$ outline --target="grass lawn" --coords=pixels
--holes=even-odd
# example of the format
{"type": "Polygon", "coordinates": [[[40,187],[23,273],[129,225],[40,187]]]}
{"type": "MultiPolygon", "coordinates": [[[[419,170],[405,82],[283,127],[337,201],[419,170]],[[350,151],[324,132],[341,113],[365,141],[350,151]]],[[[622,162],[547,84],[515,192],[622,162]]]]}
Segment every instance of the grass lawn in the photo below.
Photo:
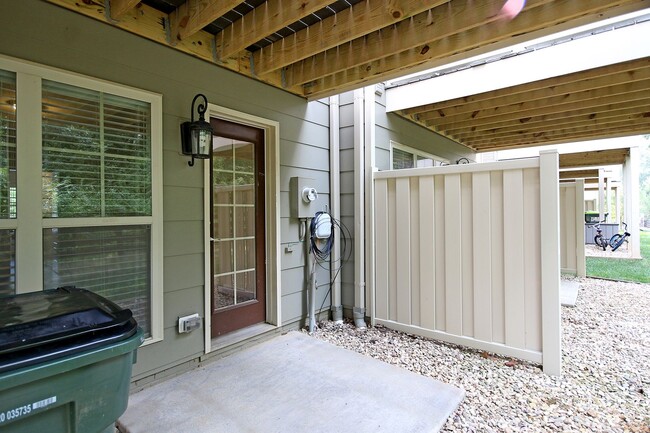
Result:
{"type": "Polygon", "coordinates": [[[650,232],[641,232],[641,255],[644,259],[638,260],[610,258],[590,257],[586,257],[586,264],[587,276],[600,277],[617,280],[630,281],[645,283],[650,283],[650,232]]]}

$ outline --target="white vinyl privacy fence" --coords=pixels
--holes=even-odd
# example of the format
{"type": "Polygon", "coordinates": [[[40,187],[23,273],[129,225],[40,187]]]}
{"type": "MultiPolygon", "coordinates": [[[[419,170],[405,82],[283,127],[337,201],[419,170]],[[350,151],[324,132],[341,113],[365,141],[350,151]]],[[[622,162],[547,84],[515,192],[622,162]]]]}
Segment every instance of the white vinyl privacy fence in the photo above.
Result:
{"type": "Polygon", "coordinates": [[[584,198],[584,180],[581,179],[574,182],[560,183],[560,244],[561,272],[576,275],[582,277],[586,276],[585,241],[584,198]]]}
{"type": "Polygon", "coordinates": [[[543,364],[544,372],[560,375],[559,224],[559,189],[557,152],[550,152],[526,160],[378,172],[374,173],[375,269],[374,322],[391,328],[543,364]]]}

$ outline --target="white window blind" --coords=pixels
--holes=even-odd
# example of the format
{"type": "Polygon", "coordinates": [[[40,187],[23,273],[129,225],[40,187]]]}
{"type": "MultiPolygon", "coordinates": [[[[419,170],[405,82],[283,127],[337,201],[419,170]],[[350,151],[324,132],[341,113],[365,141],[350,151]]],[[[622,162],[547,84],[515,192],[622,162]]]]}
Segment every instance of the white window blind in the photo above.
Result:
{"type": "Polygon", "coordinates": [[[150,105],[146,103],[43,79],[43,216],[55,218],[126,216],[151,216],[151,178],[150,105]]]}
{"type": "Polygon", "coordinates": [[[129,217],[152,216],[151,143],[151,111],[149,103],[47,80],[42,80],[42,210],[44,219],[66,219],[65,227],[43,228],[43,284],[45,288],[73,285],[91,290],[114,301],[123,308],[130,308],[146,336],[150,336],[151,310],[151,230],[149,225],[130,225],[129,217]],[[116,217],[125,225],[97,226],[88,222],[88,218],[116,217]]]}
{"type": "Polygon", "coordinates": [[[150,328],[150,310],[151,240],[150,226],[139,226],[54,228],[43,230],[44,258],[44,286],[51,288],[72,285],[90,290],[110,299],[122,307],[131,309],[139,325],[147,332],[150,328]]]}
{"type": "Polygon", "coordinates": [[[414,157],[412,153],[401,150],[402,149],[393,148],[393,169],[397,169],[414,168],[414,160],[413,162],[414,157]]]}
{"type": "MultiPolygon", "coordinates": [[[[17,197],[16,182],[16,78],[14,73],[8,71],[0,70],[0,220],[16,220],[16,201],[17,197]]],[[[11,295],[15,293],[16,274],[15,263],[15,253],[16,249],[15,238],[16,231],[11,227],[14,223],[8,222],[10,227],[3,227],[0,231],[0,296],[11,295]]]]}

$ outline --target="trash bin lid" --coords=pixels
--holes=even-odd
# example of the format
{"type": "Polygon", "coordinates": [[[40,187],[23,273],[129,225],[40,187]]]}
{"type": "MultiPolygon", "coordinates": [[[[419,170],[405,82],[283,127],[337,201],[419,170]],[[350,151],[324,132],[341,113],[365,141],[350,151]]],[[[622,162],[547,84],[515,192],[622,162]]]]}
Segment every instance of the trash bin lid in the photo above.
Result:
{"type": "Polygon", "coordinates": [[[87,290],[73,287],[62,287],[56,289],[16,295],[2,298],[0,304],[0,372],[22,367],[87,350],[128,338],[136,333],[137,325],[129,309],[124,309],[103,297],[87,290]]]}

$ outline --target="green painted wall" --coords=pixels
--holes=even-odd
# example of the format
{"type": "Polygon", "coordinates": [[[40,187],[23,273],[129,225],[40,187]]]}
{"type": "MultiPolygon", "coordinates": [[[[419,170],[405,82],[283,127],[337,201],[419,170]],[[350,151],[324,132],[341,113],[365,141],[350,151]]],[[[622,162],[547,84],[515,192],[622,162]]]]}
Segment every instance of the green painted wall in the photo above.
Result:
{"type": "MultiPolygon", "coordinates": [[[[140,349],[133,376],[139,379],[197,357],[204,352],[203,331],[180,335],[176,331],[177,316],[197,312],[203,315],[203,182],[201,164],[194,168],[187,167],[187,158],[180,154],[179,124],[189,118],[192,98],[197,93],[204,93],[210,102],[236,110],[277,121],[280,125],[280,188],[281,216],[282,320],[285,324],[305,316],[307,310],[303,269],[305,258],[302,247],[297,245],[294,253],[284,255],[284,245],[299,242],[298,221],[289,218],[289,177],[304,176],[316,179],[320,204],[329,204],[329,110],[325,102],[308,103],[303,99],[215,66],[86,17],[38,0],[0,1],[0,54],[11,56],[158,93],[163,95],[164,303],[164,341],[140,349]]],[[[319,281],[327,282],[329,273],[319,269],[319,281]]],[[[319,305],[325,296],[326,288],[319,291],[319,305]]]]}

